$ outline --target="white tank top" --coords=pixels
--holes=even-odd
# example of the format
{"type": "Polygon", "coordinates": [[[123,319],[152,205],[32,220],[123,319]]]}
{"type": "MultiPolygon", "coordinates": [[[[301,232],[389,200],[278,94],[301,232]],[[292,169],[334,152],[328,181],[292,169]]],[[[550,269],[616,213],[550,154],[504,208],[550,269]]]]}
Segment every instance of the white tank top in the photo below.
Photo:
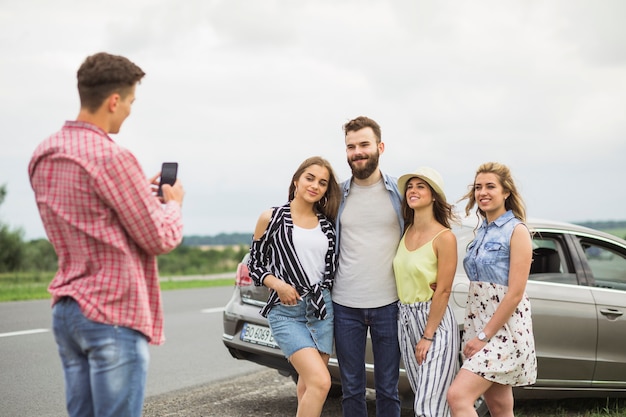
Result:
{"type": "Polygon", "coordinates": [[[311,229],[307,229],[294,225],[292,236],[296,254],[304,270],[311,285],[315,285],[322,280],[325,269],[325,259],[328,248],[328,239],[321,229],[319,222],[316,227],[311,229]]]}

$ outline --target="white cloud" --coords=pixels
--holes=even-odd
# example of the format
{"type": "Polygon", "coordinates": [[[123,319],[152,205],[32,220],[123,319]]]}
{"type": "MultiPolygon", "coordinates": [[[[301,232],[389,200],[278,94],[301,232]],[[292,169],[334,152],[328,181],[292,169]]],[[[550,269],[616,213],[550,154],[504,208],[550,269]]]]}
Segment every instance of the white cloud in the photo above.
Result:
{"type": "Polygon", "coordinates": [[[147,71],[131,115],[115,139],[136,153],[148,176],[159,170],[161,161],[177,159],[187,194],[184,207],[186,235],[252,231],[258,214],[267,207],[285,202],[290,175],[304,158],[318,153],[331,161],[341,179],[349,177],[340,125],[362,113],[381,123],[386,150],[380,161],[384,170],[397,175],[427,164],[442,172],[451,201],[462,197],[479,163],[495,159],[510,165],[528,204],[530,215],[568,221],[622,219],[626,197],[617,185],[626,177],[625,153],[626,31],[621,21],[626,7],[620,0],[502,1],[307,1],[201,0],[111,1],[105,5],[88,1],[2,0],[0,10],[0,121],[3,125],[0,184],[8,184],[8,197],[0,209],[0,220],[24,229],[28,238],[44,236],[25,171],[34,146],[79,112],[74,74],[85,56],[102,50],[126,55],[147,71]]]}

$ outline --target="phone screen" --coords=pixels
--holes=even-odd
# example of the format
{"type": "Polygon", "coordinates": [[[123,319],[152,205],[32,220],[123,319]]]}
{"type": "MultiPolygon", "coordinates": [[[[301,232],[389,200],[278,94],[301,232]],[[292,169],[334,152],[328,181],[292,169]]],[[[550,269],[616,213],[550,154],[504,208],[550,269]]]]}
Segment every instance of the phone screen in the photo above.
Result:
{"type": "Polygon", "coordinates": [[[176,182],[178,163],[174,162],[164,162],[162,165],[159,187],[157,193],[158,196],[162,196],[162,192],[161,185],[166,184],[172,185],[176,182]]]}

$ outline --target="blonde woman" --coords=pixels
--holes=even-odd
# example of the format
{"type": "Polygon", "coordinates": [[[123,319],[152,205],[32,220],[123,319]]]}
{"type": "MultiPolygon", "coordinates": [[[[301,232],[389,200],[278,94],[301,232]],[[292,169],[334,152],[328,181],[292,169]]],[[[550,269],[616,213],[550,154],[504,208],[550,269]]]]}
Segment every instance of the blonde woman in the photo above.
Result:
{"type": "Polygon", "coordinates": [[[464,326],[463,347],[464,363],[448,392],[448,400],[454,417],[477,416],[473,406],[476,399],[483,395],[492,417],[513,417],[514,400],[511,387],[533,384],[536,379],[536,359],[531,317],[530,303],[525,291],[532,260],[532,239],[525,222],[526,215],[523,201],[517,190],[508,167],[496,162],[488,162],[478,168],[472,188],[464,198],[468,199],[466,214],[475,206],[482,221],[475,238],[468,247],[464,260],[464,267],[470,281],[464,326]]]}

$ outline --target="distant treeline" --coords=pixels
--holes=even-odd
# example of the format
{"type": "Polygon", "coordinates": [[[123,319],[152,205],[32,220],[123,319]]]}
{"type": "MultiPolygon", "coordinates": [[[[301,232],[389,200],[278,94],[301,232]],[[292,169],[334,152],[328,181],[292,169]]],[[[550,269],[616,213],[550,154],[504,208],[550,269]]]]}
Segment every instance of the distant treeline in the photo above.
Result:
{"type": "Polygon", "coordinates": [[[584,222],[574,222],[577,224],[586,227],[592,228],[598,230],[604,230],[617,229],[626,228],[626,221],[588,221],[584,222]]]}
{"type": "MultiPolygon", "coordinates": [[[[212,236],[201,236],[199,235],[185,236],[182,244],[186,246],[198,246],[221,245],[250,245],[253,232],[248,233],[223,233],[212,236]]],[[[620,221],[597,221],[571,222],[573,223],[598,230],[606,230],[626,228],[626,220],[620,221]]]]}
{"type": "Polygon", "coordinates": [[[202,236],[196,235],[188,236],[184,236],[182,245],[187,246],[197,246],[220,245],[248,245],[251,243],[253,232],[248,233],[228,233],[230,234],[223,233],[212,236],[202,236]]]}

